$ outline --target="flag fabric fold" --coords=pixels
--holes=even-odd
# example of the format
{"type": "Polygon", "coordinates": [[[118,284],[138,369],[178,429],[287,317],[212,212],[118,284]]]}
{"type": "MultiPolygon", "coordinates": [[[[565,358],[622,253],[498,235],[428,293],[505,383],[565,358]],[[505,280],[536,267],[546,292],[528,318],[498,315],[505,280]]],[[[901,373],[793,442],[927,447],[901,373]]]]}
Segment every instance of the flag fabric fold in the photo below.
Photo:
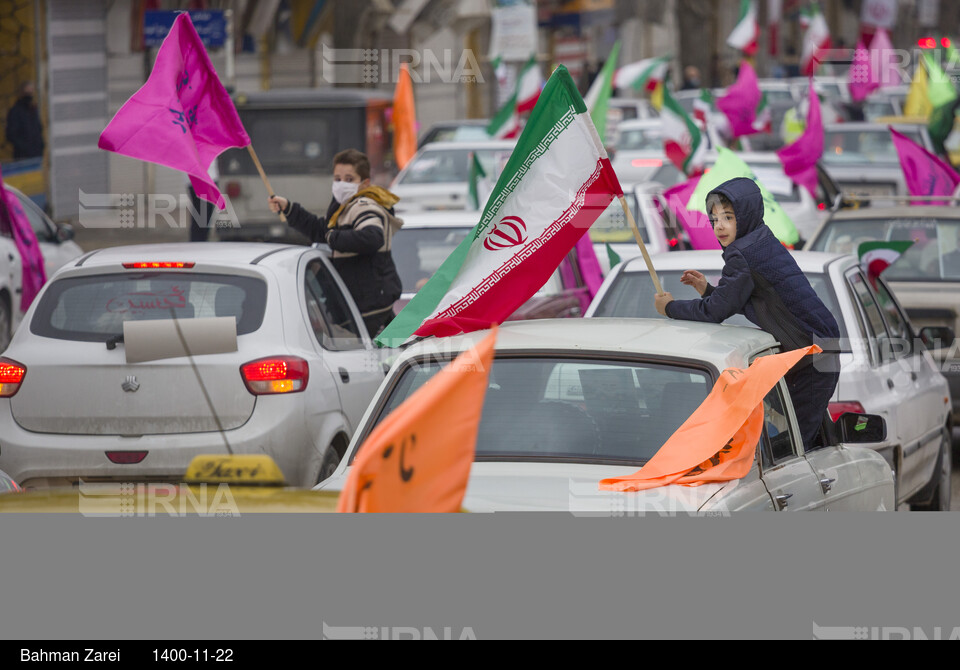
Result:
{"type": "Polygon", "coordinates": [[[468,189],[468,199],[471,210],[481,210],[492,190],[492,185],[486,172],[480,162],[475,152],[471,152],[470,165],[470,171],[468,189]]]}
{"type": "Polygon", "coordinates": [[[751,469],[763,426],[763,399],[778,382],[803,356],[821,352],[820,346],[812,346],[756,359],[747,369],[729,368],[724,371],[705,400],[640,470],[632,475],[602,479],[599,485],[600,490],[625,492],[640,491],[672,484],[695,486],[707,483],[729,481],[743,478],[751,469]]]}
{"type": "Polygon", "coordinates": [[[860,265],[866,273],[869,281],[876,288],[876,279],[897,260],[915,242],[908,240],[906,241],[874,241],[861,243],[858,247],[857,252],[860,265]]]}
{"type": "Polygon", "coordinates": [[[795,184],[807,189],[815,199],[819,180],[816,165],[822,156],[824,147],[824,130],[821,115],[820,102],[811,77],[808,89],[808,112],[804,131],[796,140],[780,149],[776,152],[782,163],[784,171],[795,184]]]}
{"type": "Polygon", "coordinates": [[[758,47],[759,27],[757,19],[757,11],[756,0],[741,0],[737,23],[726,41],[727,45],[739,50],[749,56],[755,55],[758,47]]]}
{"type": "Polygon", "coordinates": [[[742,61],[736,82],[730,86],[724,96],[716,100],[716,106],[722,111],[729,121],[732,137],[735,138],[756,133],[758,129],[754,124],[757,119],[757,112],[763,98],[759,86],[755,70],[747,61],[742,61]]]}
{"type": "Polygon", "coordinates": [[[412,80],[407,63],[402,63],[394,95],[393,112],[393,123],[394,133],[393,137],[394,155],[399,169],[403,169],[416,153],[417,147],[416,114],[412,80]]]}
{"type": "Polygon", "coordinates": [[[225,149],[248,146],[251,141],[243,127],[233,102],[218,77],[188,14],[179,14],[158,52],[153,69],[145,84],[123,105],[101,134],[98,145],[102,149],[187,172],[196,194],[221,208],[225,206],[224,198],[208,173],[210,165],[225,149]]]}
{"type": "Polygon", "coordinates": [[[861,102],[880,87],[877,73],[872,66],[873,57],[862,41],[857,43],[854,53],[854,57],[847,75],[847,85],[852,99],[856,102],[861,102]]]}
{"type": "Polygon", "coordinates": [[[663,94],[663,105],[660,111],[661,125],[661,130],[664,140],[664,149],[665,153],[678,169],[689,175],[697,174],[703,170],[706,153],[706,144],[701,131],[696,124],[668,91],[664,87],[663,94]]]}
{"type": "MultiPolygon", "coordinates": [[[[946,162],[890,127],[891,134],[910,195],[950,196],[960,184],[960,175],[946,162]]],[[[942,205],[954,205],[949,200],[935,200],[921,202],[915,201],[911,204],[942,205]]]]}
{"type": "Polygon", "coordinates": [[[960,96],[951,77],[947,75],[934,57],[924,50],[923,56],[927,71],[927,92],[931,110],[928,122],[928,132],[938,154],[946,154],[944,144],[954,127],[956,110],[960,102],[960,96]]]}
{"type": "Polygon", "coordinates": [[[829,28],[824,16],[817,5],[815,4],[806,9],[802,10],[801,25],[805,30],[803,38],[803,45],[801,55],[801,75],[808,77],[814,75],[819,64],[818,53],[831,47],[831,40],[829,28]]]}
{"type": "Polygon", "coordinates": [[[613,79],[620,48],[619,39],[614,45],[603,67],[593,82],[584,99],[598,134],[602,141],[606,141],[606,132],[608,103],[613,91],[613,79]]]}
{"type": "Polygon", "coordinates": [[[460,511],[474,457],[477,434],[494,353],[497,332],[495,328],[474,347],[458,356],[393,411],[372,431],[358,451],[338,501],[337,512],[452,513],[460,511]]]}
{"type": "Polygon", "coordinates": [[[699,175],[667,189],[662,193],[670,211],[687,234],[692,248],[696,250],[713,249],[718,250],[722,248],[714,233],[706,213],[695,209],[688,209],[687,205],[690,201],[700,179],[699,175]]]}
{"type": "Polygon", "coordinates": [[[47,280],[43,257],[36,234],[18,197],[6,188],[0,170],[0,202],[12,233],[14,242],[20,256],[22,278],[21,285],[20,310],[25,313],[47,280]]]}
{"type": "Polygon", "coordinates": [[[541,91],[544,81],[535,55],[531,55],[522,68],[518,77],[517,88],[517,114],[526,114],[533,110],[541,91]]]}
{"type": "Polygon", "coordinates": [[[613,87],[617,89],[630,89],[636,91],[645,90],[650,93],[666,80],[668,73],[671,56],[665,56],[646,59],[625,65],[616,70],[613,81],[613,87]]]}
{"type": "Polygon", "coordinates": [[[446,336],[483,328],[503,321],[545,284],[562,260],[616,196],[623,192],[577,88],[565,67],[560,66],[553,72],[486,204],[479,223],[375,341],[382,346],[400,346],[412,336],[446,336]]]}

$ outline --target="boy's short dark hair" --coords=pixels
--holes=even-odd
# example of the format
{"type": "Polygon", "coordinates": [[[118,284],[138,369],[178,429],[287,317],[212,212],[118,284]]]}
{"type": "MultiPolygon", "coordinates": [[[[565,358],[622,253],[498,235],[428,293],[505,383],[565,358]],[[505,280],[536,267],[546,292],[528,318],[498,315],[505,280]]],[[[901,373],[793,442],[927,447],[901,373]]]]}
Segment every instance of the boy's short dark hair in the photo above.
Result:
{"type": "Polygon", "coordinates": [[[706,201],[706,208],[708,213],[712,211],[713,207],[718,205],[722,209],[729,208],[733,208],[732,202],[722,193],[712,192],[708,194],[706,201]]]}
{"type": "Polygon", "coordinates": [[[333,165],[343,164],[353,166],[361,180],[370,178],[370,163],[368,157],[363,153],[355,149],[347,149],[337,153],[334,158],[333,165]]]}

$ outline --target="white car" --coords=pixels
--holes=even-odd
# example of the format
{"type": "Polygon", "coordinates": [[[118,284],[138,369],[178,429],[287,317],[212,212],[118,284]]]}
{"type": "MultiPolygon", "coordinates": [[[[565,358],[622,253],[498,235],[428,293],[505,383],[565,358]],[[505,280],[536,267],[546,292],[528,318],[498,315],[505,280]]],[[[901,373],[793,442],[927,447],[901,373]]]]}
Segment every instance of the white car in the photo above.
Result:
{"type": "Polygon", "coordinates": [[[13,333],[19,325],[22,315],[20,307],[22,290],[22,276],[20,256],[18,249],[12,239],[0,236],[0,352],[3,352],[9,343],[13,333]]]}
{"type": "MultiPolygon", "coordinates": [[[[792,253],[817,294],[837,319],[841,332],[840,379],[829,409],[834,419],[845,411],[878,414],[886,420],[888,439],[875,446],[896,473],[899,504],[910,502],[912,508],[949,509],[951,460],[951,401],[947,382],[930,353],[919,342],[903,309],[882,279],[873,288],[853,256],[802,251],[792,253]]],[[[655,310],[653,285],[643,259],[633,259],[620,265],[607,277],[585,316],[590,317],[618,317],[663,318],[655,310]]],[[[663,289],[678,299],[698,299],[696,290],[679,282],[683,271],[689,269],[701,270],[715,287],[718,283],[723,262],[720,251],[692,251],[660,256],[653,262],[663,289]]],[[[740,313],[725,322],[731,324],[753,325],[740,313]]]]}
{"type": "Polygon", "coordinates": [[[0,363],[0,467],[25,487],[47,488],[85,481],[180,482],[191,458],[202,453],[266,453],[278,463],[289,485],[313,486],[336,465],[383,376],[383,351],[373,346],[354,303],[322,249],[302,246],[248,243],[194,243],[117,247],[94,251],[57,273],[31,306],[0,363]]]}
{"type": "MultiPolygon", "coordinates": [[[[83,254],[83,249],[73,241],[74,235],[74,229],[68,224],[58,224],[54,222],[44,213],[42,209],[27,196],[16,188],[6,185],[6,189],[16,195],[20,202],[38,240],[41,252],[44,258],[44,266],[48,279],[61,267],[83,254]]],[[[4,227],[0,224],[0,235],[8,237],[9,232],[4,232],[4,227]]]]}
{"type": "MultiPolygon", "coordinates": [[[[720,513],[742,510],[890,510],[895,503],[891,468],[875,450],[840,443],[825,415],[826,444],[809,453],[803,453],[790,396],[782,379],[764,401],[765,426],[752,467],[743,479],[694,487],[672,485],[635,493],[599,492],[600,479],[632,474],[648,461],[706,397],[724,368],[744,368],[757,357],[776,352],[777,344],[770,335],[756,329],[710,324],[628,319],[585,319],[563,322],[547,320],[504,324],[499,330],[476,445],[476,452],[463,505],[468,511],[560,511],[609,514],[673,512],[720,513]]],[[[353,456],[371,430],[444,364],[489,333],[482,331],[452,338],[429,338],[400,352],[335,475],[319,486],[324,490],[343,488],[353,456]]],[[[862,419],[883,428],[881,418],[862,419]]]]}
{"type": "Polygon", "coordinates": [[[664,143],[662,130],[663,122],[658,118],[625,121],[619,124],[616,140],[611,157],[611,164],[621,184],[633,183],[649,181],[652,177],[665,163],[672,164],[664,151],[664,143]]]}
{"type": "Polygon", "coordinates": [[[514,140],[487,140],[470,142],[432,142],[421,147],[407,165],[397,174],[389,189],[400,198],[394,210],[402,217],[404,212],[413,210],[462,209],[469,207],[468,197],[470,173],[470,153],[476,154],[488,178],[494,183],[507,162],[515,145],[514,140]]]}

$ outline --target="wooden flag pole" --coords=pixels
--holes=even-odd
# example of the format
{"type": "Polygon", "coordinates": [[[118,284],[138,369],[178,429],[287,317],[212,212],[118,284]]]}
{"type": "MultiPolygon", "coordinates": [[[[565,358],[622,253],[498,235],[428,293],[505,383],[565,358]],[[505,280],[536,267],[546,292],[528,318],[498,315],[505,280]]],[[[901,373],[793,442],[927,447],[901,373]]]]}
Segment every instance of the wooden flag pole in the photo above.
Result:
{"type": "MultiPolygon", "coordinates": [[[[268,191],[269,197],[275,197],[275,193],[258,158],[256,153],[251,144],[246,146],[247,147],[253,161],[268,191]]],[[[286,224],[287,220],[282,210],[278,212],[278,213],[282,221],[286,224]]]]}
{"type": "Polygon", "coordinates": [[[655,272],[651,261],[632,213],[629,208],[624,196],[620,194],[619,200],[636,241],[638,244],[650,274],[657,294],[662,294],[663,291],[658,278],[655,272]]]}

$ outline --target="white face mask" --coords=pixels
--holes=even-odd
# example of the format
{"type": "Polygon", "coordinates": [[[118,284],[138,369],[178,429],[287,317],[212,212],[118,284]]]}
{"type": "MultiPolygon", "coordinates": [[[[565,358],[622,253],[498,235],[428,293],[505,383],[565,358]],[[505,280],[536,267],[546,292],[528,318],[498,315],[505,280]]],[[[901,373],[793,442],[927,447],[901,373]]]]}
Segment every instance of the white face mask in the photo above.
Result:
{"type": "Polygon", "coordinates": [[[359,183],[342,181],[334,181],[332,187],[333,197],[341,204],[345,202],[355,195],[359,189],[359,183]]]}

